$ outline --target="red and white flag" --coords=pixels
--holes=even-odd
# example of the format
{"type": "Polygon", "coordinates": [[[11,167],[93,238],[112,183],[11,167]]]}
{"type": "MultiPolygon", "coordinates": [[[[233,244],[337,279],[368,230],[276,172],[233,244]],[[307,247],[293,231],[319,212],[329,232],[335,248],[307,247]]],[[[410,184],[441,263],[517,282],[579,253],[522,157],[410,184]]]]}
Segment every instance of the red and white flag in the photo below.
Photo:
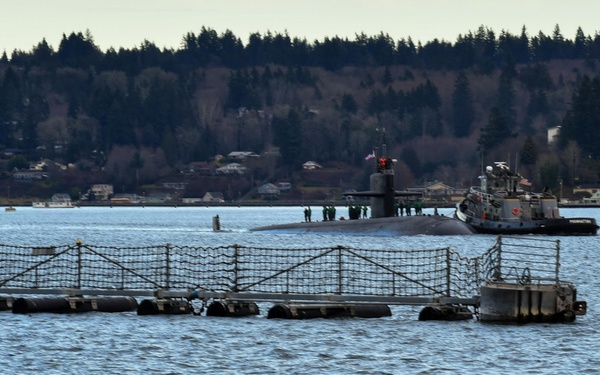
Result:
{"type": "Polygon", "coordinates": [[[519,184],[525,186],[532,186],[531,182],[530,182],[526,179],[524,178],[520,180],[519,184]]]}

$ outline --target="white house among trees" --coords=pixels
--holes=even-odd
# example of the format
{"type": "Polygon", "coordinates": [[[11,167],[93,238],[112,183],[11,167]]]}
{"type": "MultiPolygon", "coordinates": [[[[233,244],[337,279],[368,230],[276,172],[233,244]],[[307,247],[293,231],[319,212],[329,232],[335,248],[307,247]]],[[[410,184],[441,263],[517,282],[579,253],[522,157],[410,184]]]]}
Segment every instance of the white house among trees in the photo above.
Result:
{"type": "Polygon", "coordinates": [[[313,161],[307,161],[302,165],[304,170],[312,170],[320,168],[322,168],[323,167],[319,164],[313,161]]]}
{"type": "Polygon", "coordinates": [[[241,175],[246,173],[247,169],[247,168],[237,163],[231,163],[221,168],[217,168],[216,173],[219,175],[227,175],[236,174],[241,175]]]}
{"type": "Polygon", "coordinates": [[[224,197],[222,193],[220,192],[206,192],[202,199],[203,202],[217,202],[219,203],[224,202],[224,197]]]}

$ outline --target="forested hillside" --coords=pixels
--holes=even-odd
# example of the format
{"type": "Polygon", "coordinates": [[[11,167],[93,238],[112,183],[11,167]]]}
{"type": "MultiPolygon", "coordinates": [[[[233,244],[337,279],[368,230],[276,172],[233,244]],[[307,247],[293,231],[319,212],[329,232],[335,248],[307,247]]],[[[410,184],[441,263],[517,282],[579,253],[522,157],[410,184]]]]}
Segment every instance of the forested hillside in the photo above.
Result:
{"type": "Polygon", "coordinates": [[[539,187],[557,188],[560,182],[567,186],[599,182],[600,136],[597,125],[600,118],[600,34],[587,35],[579,28],[572,39],[563,36],[558,24],[552,35],[530,34],[524,27],[520,35],[493,31],[483,26],[452,41],[435,40],[415,45],[411,39],[394,40],[384,33],[372,37],[359,33],[353,41],[335,37],[311,42],[281,33],[251,34],[246,42],[228,31],[220,34],[210,28],[184,35],[179,50],[161,50],[146,40],[138,48],[100,51],[90,32],[65,34],[56,49],[43,40],[29,51],[4,52],[0,60],[0,146],[8,171],[27,166],[27,162],[47,158],[74,166],[70,183],[106,182],[130,191],[176,174],[190,162],[209,161],[217,154],[226,155],[232,151],[252,151],[260,155],[279,149],[276,168],[257,168],[245,190],[260,182],[299,178],[303,161],[312,160],[322,164],[340,162],[355,168],[361,176],[370,169],[364,159],[378,144],[375,129],[385,129],[389,153],[397,161],[400,188],[436,179],[460,188],[475,184],[482,162],[509,161],[539,187]],[[559,139],[549,146],[547,129],[561,125],[559,139]],[[77,173],[101,176],[83,181],[77,173]]]}

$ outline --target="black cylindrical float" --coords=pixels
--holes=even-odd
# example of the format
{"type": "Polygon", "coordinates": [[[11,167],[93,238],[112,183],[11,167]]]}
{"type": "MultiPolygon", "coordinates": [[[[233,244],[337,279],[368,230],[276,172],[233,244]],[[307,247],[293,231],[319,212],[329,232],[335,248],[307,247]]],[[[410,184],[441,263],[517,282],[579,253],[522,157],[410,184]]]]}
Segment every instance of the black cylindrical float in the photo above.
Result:
{"type": "Polygon", "coordinates": [[[23,314],[41,312],[46,312],[63,313],[70,312],[71,308],[68,298],[63,297],[59,298],[53,297],[48,298],[18,298],[14,301],[12,311],[16,314],[23,314]]]}
{"type": "Polygon", "coordinates": [[[11,310],[14,300],[14,298],[9,296],[7,297],[0,297],[0,311],[4,311],[11,310]]]}
{"type": "Polygon", "coordinates": [[[366,305],[358,304],[353,306],[350,310],[351,316],[363,318],[377,318],[384,317],[392,315],[390,308],[386,305],[380,304],[366,305]]]}
{"type": "Polygon", "coordinates": [[[272,319],[303,319],[326,318],[360,317],[363,318],[375,318],[391,316],[391,311],[387,305],[379,304],[373,304],[369,305],[363,304],[350,305],[346,304],[276,304],[269,310],[267,318],[272,319]]]}
{"type": "Polygon", "coordinates": [[[160,299],[156,300],[144,300],[138,305],[137,310],[137,315],[152,315],[167,314],[171,315],[178,314],[189,314],[193,312],[193,308],[190,302],[180,299],[160,299]]]}
{"type": "Polygon", "coordinates": [[[95,311],[104,312],[122,312],[131,311],[135,310],[138,306],[136,299],[132,297],[103,297],[99,298],[96,298],[93,303],[95,304],[95,311]]]}
{"type": "Polygon", "coordinates": [[[241,301],[219,300],[215,300],[208,306],[206,314],[207,316],[230,317],[239,317],[251,315],[259,315],[259,309],[255,302],[241,301]]]}
{"type": "Polygon", "coordinates": [[[97,311],[98,312],[122,312],[135,310],[137,307],[137,301],[132,297],[126,296],[120,297],[72,297],[68,298],[71,310],[71,312],[78,313],[97,311]]]}
{"type": "Polygon", "coordinates": [[[268,312],[267,319],[311,319],[316,318],[323,317],[320,307],[316,305],[301,305],[279,304],[275,304],[268,312]]]}
{"type": "Polygon", "coordinates": [[[420,312],[418,319],[421,321],[434,320],[452,321],[461,320],[468,320],[473,318],[473,314],[468,308],[464,306],[442,305],[433,305],[427,306],[420,312]]]}

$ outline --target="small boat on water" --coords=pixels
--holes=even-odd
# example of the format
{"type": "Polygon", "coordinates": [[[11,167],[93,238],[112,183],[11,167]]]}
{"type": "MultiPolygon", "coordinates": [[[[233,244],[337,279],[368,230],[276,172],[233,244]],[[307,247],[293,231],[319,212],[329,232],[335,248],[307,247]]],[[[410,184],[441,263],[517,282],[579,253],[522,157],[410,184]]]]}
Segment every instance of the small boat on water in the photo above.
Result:
{"type": "Polygon", "coordinates": [[[9,202],[9,206],[5,207],[5,212],[14,212],[16,211],[15,207],[12,206],[10,199],[10,187],[7,187],[7,197],[9,202]]]}
{"type": "Polygon", "coordinates": [[[69,195],[64,193],[57,193],[52,196],[51,201],[41,202],[32,202],[32,208],[71,208],[75,207],[72,204],[71,199],[69,195]]]}
{"type": "Polygon", "coordinates": [[[51,201],[47,202],[32,202],[32,207],[35,208],[72,208],[74,207],[71,202],[72,201],[51,201]]]}
{"type": "Polygon", "coordinates": [[[471,226],[477,233],[494,234],[536,234],[559,235],[597,235],[598,227],[595,218],[567,218],[560,216],[557,198],[546,189],[540,193],[526,191],[520,186],[531,186],[520,174],[511,171],[505,162],[496,162],[494,167],[487,166],[484,174],[479,177],[481,186],[474,186],[465,194],[465,198],[457,204],[454,216],[458,219],[471,226]]]}

